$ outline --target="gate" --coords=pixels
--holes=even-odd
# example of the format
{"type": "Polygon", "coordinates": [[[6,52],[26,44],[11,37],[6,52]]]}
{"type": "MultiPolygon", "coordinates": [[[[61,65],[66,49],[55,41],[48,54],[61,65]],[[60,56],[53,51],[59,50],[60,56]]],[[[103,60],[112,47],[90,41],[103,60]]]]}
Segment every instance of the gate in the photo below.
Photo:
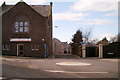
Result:
{"type": "Polygon", "coordinates": [[[98,47],[86,47],[86,57],[98,57],[98,47]]]}
{"type": "Polygon", "coordinates": [[[120,57],[120,42],[115,42],[113,43],[112,43],[108,45],[103,46],[103,57],[106,58],[115,58],[120,57]]]}

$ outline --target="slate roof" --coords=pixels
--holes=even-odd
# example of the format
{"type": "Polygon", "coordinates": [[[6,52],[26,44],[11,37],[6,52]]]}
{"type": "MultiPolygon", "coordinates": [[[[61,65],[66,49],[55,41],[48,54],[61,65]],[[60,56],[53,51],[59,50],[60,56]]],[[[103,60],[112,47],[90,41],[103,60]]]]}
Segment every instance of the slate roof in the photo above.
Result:
{"type": "MultiPolygon", "coordinates": [[[[40,14],[45,17],[48,17],[50,13],[50,10],[51,6],[49,5],[28,5],[40,14]]],[[[6,12],[11,9],[14,5],[5,5],[5,4],[4,2],[2,6],[4,6],[5,7],[3,11],[3,13],[6,12]]]]}
{"type": "Polygon", "coordinates": [[[40,14],[45,17],[49,16],[50,12],[50,5],[30,5],[30,7],[31,7],[35,10],[40,14]]]}

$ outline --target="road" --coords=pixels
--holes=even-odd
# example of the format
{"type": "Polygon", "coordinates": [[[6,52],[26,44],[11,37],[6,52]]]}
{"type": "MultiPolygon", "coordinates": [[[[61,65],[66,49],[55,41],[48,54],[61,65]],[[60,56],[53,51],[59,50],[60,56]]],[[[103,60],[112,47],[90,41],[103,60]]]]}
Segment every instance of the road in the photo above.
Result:
{"type": "Polygon", "coordinates": [[[2,58],[1,58],[3,66],[3,77],[12,78],[118,78],[118,60],[116,59],[105,59],[91,58],[81,59],[83,58],[64,59],[61,58],[47,59],[31,58],[27,57],[23,58],[25,57],[20,58],[22,57],[4,57],[2,58]]]}
{"type": "Polygon", "coordinates": [[[64,59],[79,59],[80,57],[74,55],[68,54],[57,54],[56,53],[55,58],[64,59]]]}

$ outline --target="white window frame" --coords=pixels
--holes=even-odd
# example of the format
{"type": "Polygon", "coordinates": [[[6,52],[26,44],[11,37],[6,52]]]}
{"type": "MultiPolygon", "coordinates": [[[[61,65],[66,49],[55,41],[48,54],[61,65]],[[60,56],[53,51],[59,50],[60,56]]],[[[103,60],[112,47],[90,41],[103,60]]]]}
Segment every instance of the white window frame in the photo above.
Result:
{"type": "Polygon", "coordinates": [[[40,46],[39,44],[36,44],[36,50],[39,50],[40,46]]]}
{"type": "Polygon", "coordinates": [[[35,44],[32,44],[31,48],[34,52],[35,48],[35,44]]]}
{"type": "Polygon", "coordinates": [[[38,51],[40,47],[40,45],[38,44],[32,44],[31,49],[32,47],[33,52],[34,50],[38,51]]]}
{"type": "Polygon", "coordinates": [[[2,44],[3,50],[6,50],[4,43],[3,46],[2,44]]]}
{"type": "Polygon", "coordinates": [[[6,50],[9,50],[9,47],[7,43],[6,46],[6,50]]]}
{"type": "Polygon", "coordinates": [[[9,49],[8,44],[3,44],[3,46],[2,46],[4,51],[7,50],[8,52],[9,49]]]}

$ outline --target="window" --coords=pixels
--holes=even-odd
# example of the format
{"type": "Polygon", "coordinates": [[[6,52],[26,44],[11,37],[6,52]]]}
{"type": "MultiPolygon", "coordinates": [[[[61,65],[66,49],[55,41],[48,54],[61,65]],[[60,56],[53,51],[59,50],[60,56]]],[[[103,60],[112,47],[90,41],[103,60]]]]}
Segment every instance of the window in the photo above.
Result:
{"type": "Polygon", "coordinates": [[[6,50],[5,45],[3,45],[3,50],[6,50]]]}
{"type": "Polygon", "coordinates": [[[18,30],[19,28],[18,29],[19,23],[17,22],[15,22],[15,32],[16,32],[20,31],[18,30]]]}
{"type": "Polygon", "coordinates": [[[20,27],[19,31],[22,32],[23,32],[23,27],[20,27]]]}
{"type": "Polygon", "coordinates": [[[35,50],[35,46],[36,45],[32,44],[32,50],[35,50]]]}
{"type": "Polygon", "coordinates": [[[32,44],[32,50],[39,50],[40,46],[39,44],[32,44]]]}
{"type": "Polygon", "coordinates": [[[29,25],[27,21],[26,23],[25,21],[24,26],[28,26],[29,25]]]}
{"type": "Polygon", "coordinates": [[[24,27],[24,32],[28,32],[28,27],[24,27]]]}
{"type": "Polygon", "coordinates": [[[20,26],[24,27],[23,26],[23,22],[20,22],[20,26]]]}
{"type": "Polygon", "coordinates": [[[20,24],[17,22],[15,22],[15,26],[18,26],[20,24]]]}
{"type": "Polygon", "coordinates": [[[24,22],[24,32],[28,32],[28,27],[29,23],[28,22],[24,22]]]}
{"type": "Polygon", "coordinates": [[[36,46],[36,50],[37,50],[41,47],[40,46],[38,43],[36,46]]]}
{"type": "Polygon", "coordinates": [[[3,45],[3,50],[9,50],[9,46],[6,44],[3,45]]]}
{"type": "Polygon", "coordinates": [[[14,29],[16,33],[20,33],[18,32],[22,33],[25,32],[25,33],[29,31],[29,23],[27,18],[23,16],[21,16],[17,18],[14,26],[16,28],[14,29]]]}

